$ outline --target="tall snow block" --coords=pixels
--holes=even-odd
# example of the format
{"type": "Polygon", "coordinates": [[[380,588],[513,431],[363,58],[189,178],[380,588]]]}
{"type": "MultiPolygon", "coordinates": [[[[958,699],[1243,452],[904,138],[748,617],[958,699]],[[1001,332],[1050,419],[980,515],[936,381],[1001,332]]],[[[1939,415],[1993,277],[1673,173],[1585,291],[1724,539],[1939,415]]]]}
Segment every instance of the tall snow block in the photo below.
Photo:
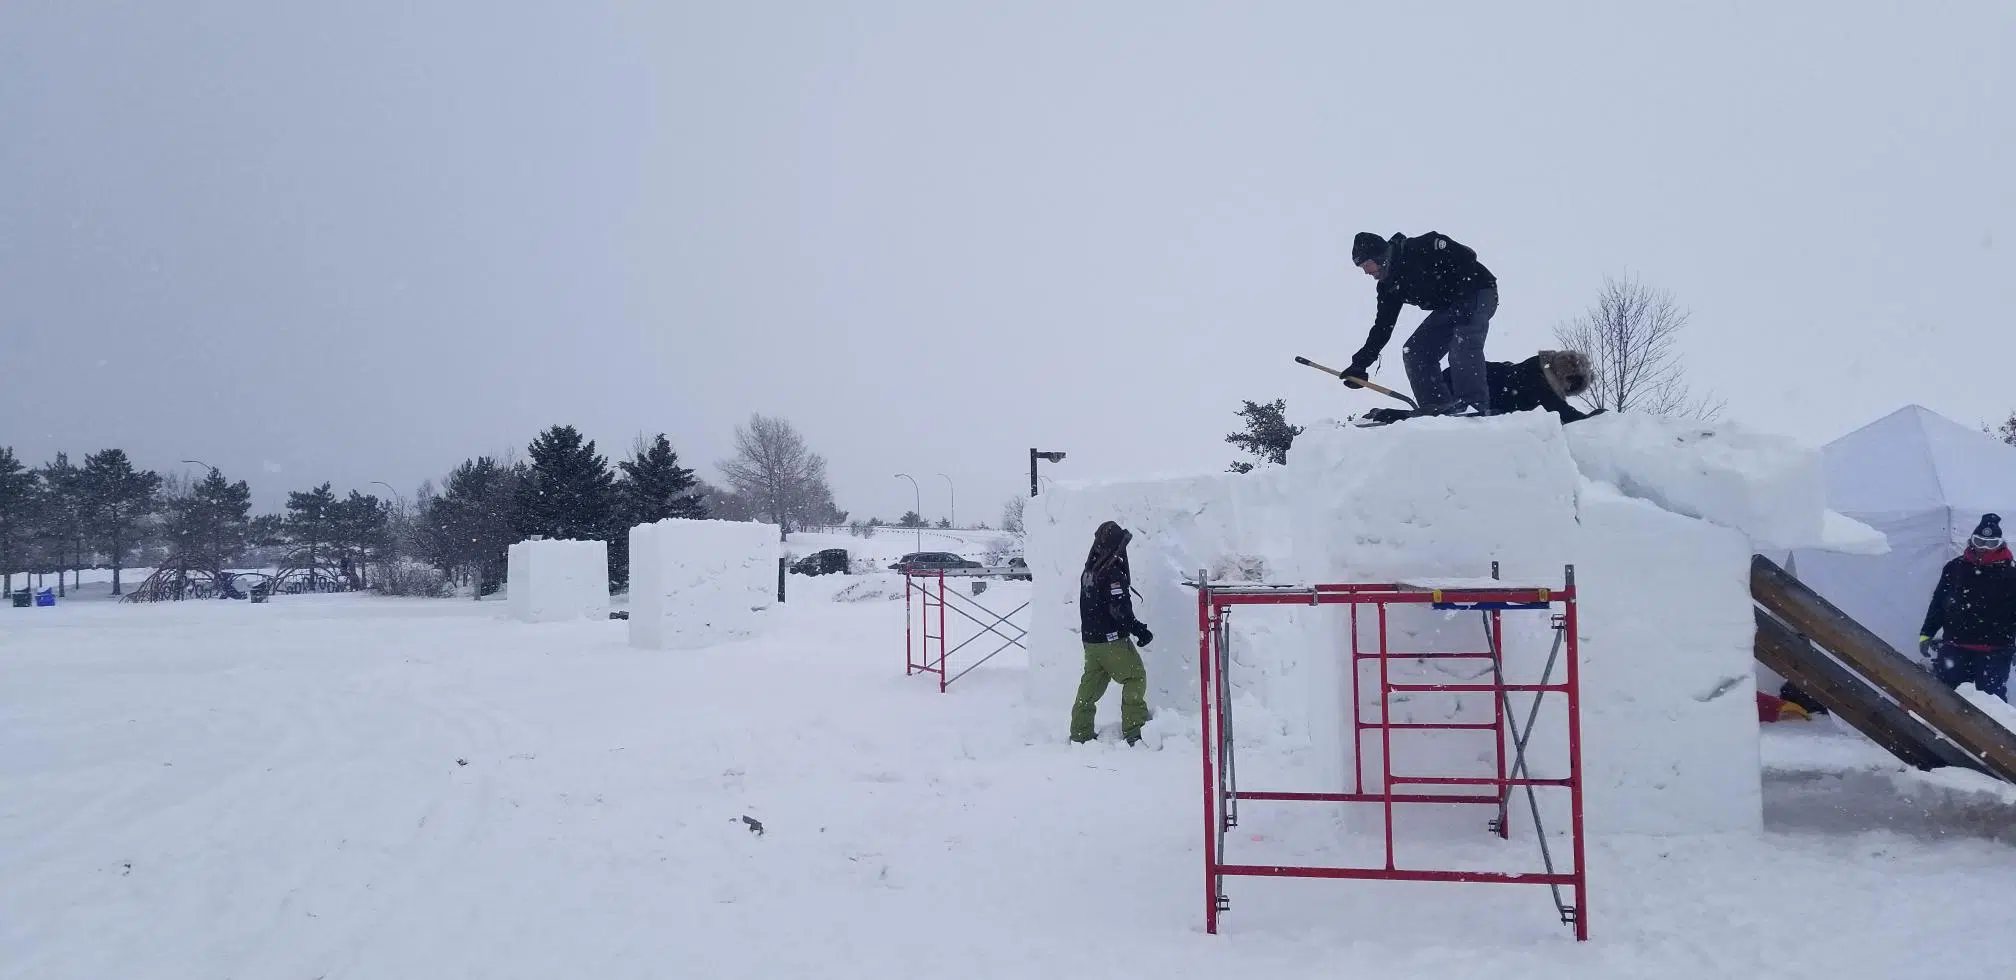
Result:
{"type": "Polygon", "coordinates": [[[776,601],[776,577],[780,554],[779,527],[770,524],[705,520],[670,519],[634,527],[630,532],[630,643],[646,649],[692,649],[754,636],[762,629],[765,614],[776,601]]]}
{"type": "Polygon", "coordinates": [[[542,540],[523,541],[510,546],[507,553],[508,615],[519,621],[536,623],[581,620],[607,620],[609,605],[609,588],[606,541],[542,540]]]}

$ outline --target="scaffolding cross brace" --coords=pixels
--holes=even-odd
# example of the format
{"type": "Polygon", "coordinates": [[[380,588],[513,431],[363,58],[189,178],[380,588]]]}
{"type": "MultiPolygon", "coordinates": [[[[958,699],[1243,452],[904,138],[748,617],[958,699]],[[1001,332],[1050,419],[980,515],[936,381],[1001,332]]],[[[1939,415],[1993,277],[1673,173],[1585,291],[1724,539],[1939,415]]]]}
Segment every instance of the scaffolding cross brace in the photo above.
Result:
{"type": "Polygon", "coordinates": [[[1572,926],[1577,941],[1588,937],[1581,755],[1576,591],[1573,565],[1565,567],[1563,588],[1501,586],[1495,561],[1490,585],[1445,588],[1403,584],[1327,584],[1304,587],[1260,585],[1212,586],[1201,569],[1196,580],[1200,639],[1199,684],[1205,820],[1206,931],[1216,934],[1220,913],[1230,909],[1223,879],[1234,876],[1548,884],[1562,922],[1572,926]],[[1350,606],[1353,764],[1356,793],[1247,791],[1238,787],[1231,706],[1229,620],[1233,606],[1342,605],[1350,606]],[[1318,867],[1232,864],[1225,861],[1226,830],[1236,826],[1241,801],[1379,804],[1384,826],[1383,867],[1318,867]],[[1478,804],[1496,808],[1487,829],[1502,839],[1509,836],[1509,811],[1515,791],[1523,791],[1531,811],[1544,869],[1535,873],[1400,867],[1394,851],[1395,805],[1478,804]],[[1393,731],[1491,732],[1496,743],[1494,776],[1429,776],[1394,773],[1391,752],[1393,731]],[[1393,605],[1479,611],[1486,645],[1483,651],[1413,652],[1392,650],[1388,643],[1388,610],[1393,605]],[[1510,683],[1504,678],[1503,612],[1549,611],[1553,643],[1538,683],[1510,683]],[[1491,722],[1395,722],[1391,710],[1393,695],[1418,693],[1491,694],[1493,705],[1491,722]],[[1537,779],[1527,766],[1527,749],[1545,697],[1562,696],[1566,711],[1567,776],[1537,779]],[[1490,683],[1428,684],[1394,682],[1388,665],[1394,660],[1487,660],[1490,683]],[[1540,787],[1569,791],[1572,868],[1557,871],[1535,793],[1540,787]],[[1381,742],[1377,791],[1367,791],[1364,740],[1374,732],[1381,742]],[[1368,721],[1361,689],[1366,664],[1377,667],[1377,718],[1368,721]],[[1370,606],[1376,622],[1377,649],[1361,648],[1360,612],[1370,606]],[[1490,787],[1490,792],[1399,792],[1397,787],[1490,787]],[[1532,695],[1523,725],[1513,707],[1513,694],[1532,695]],[[1553,681],[1555,665],[1565,661],[1564,680],[1553,681]],[[1562,899],[1563,887],[1572,890],[1572,900],[1562,899]]]}
{"type": "Polygon", "coordinates": [[[1012,620],[1030,606],[1027,600],[1006,613],[999,613],[953,589],[948,591],[943,571],[905,572],[905,603],[906,677],[919,673],[937,674],[941,694],[954,682],[1011,647],[1026,650],[1027,628],[1012,620]],[[991,651],[952,673],[947,672],[950,657],[985,637],[999,641],[991,651]],[[977,625],[980,630],[955,644],[949,644],[947,610],[977,625]]]}

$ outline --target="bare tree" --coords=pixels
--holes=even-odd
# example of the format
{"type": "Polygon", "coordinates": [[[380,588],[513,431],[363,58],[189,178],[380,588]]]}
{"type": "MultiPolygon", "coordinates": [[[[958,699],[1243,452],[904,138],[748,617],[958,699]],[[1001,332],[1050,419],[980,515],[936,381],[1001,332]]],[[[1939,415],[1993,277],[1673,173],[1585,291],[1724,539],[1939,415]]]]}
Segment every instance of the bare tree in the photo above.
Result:
{"type": "Polygon", "coordinates": [[[1584,315],[1555,329],[1556,339],[1567,348],[1585,353],[1591,363],[1592,383],[1583,397],[1591,408],[1711,420],[1721,413],[1725,402],[1709,395],[1696,396],[1686,382],[1676,341],[1692,315],[1677,305],[1668,291],[1650,287],[1627,275],[1623,278],[1607,277],[1598,298],[1584,315]]]}
{"type": "Polygon", "coordinates": [[[1018,494],[1008,500],[1004,506],[1001,519],[1002,529],[1013,534],[1019,535],[1024,533],[1024,514],[1028,498],[1018,494]]]}
{"type": "Polygon", "coordinates": [[[801,435],[784,419],[754,414],[747,425],[736,427],[736,456],[718,464],[734,495],[749,502],[754,511],[780,527],[780,537],[786,537],[796,526],[823,521],[834,513],[832,493],[826,482],[826,461],[807,447],[801,435]]]}
{"type": "MultiPolygon", "coordinates": [[[[2006,444],[2016,447],[2016,412],[2012,412],[2008,418],[2004,421],[2000,425],[1992,434],[2006,444]]],[[[1988,431],[1985,426],[1983,431],[1988,431]]]]}

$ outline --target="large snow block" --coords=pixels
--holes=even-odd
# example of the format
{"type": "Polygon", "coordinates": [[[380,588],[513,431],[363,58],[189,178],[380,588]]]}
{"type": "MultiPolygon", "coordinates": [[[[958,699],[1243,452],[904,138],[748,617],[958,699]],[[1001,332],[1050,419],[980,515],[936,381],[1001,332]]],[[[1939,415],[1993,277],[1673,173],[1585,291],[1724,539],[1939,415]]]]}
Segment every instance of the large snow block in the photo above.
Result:
{"type": "Polygon", "coordinates": [[[609,607],[609,588],[606,541],[558,540],[536,539],[513,544],[507,550],[507,609],[513,619],[531,623],[607,619],[609,607]]]}
{"type": "MultiPolygon", "coordinates": [[[[1742,534],[1625,497],[1606,487],[1590,484],[1582,493],[1582,539],[1577,569],[1585,810],[1589,832],[1651,834],[1761,831],[1761,769],[1753,666],[1754,622],[1749,591],[1749,545],[1742,534]]],[[[1565,737],[1543,731],[1534,737],[1543,744],[1565,744],[1565,737]]]]}
{"type": "Polygon", "coordinates": [[[776,600],[776,580],[780,551],[779,527],[765,523],[669,519],[633,527],[630,532],[630,643],[646,649],[693,649],[751,637],[761,631],[766,615],[776,600]]]}
{"type": "MultiPolygon", "coordinates": [[[[1580,481],[1556,416],[1536,411],[1487,419],[1423,419],[1371,429],[1332,425],[1312,428],[1297,439],[1287,471],[1296,580],[1303,584],[1488,578],[1496,561],[1502,582],[1522,586],[1559,586],[1577,540],[1576,508],[1580,481]]],[[[1351,740],[1359,737],[1369,785],[1381,770],[1381,741],[1351,727],[1352,649],[1349,612],[1337,608],[1304,614],[1309,634],[1295,661],[1312,738],[1311,757],[1332,782],[1298,789],[1335,791],[1336,785],[1376,792],[1376,784],[1356,788],[1351,740]]],[[[1388,610],[1389,650],[1428,653],[1473,652],[1484,647],[1483,621],[1477,613],[1453,613],[1396,605],[1388,610]]],[[[1493,772],[1495,757],[1488,739],[1449,738],[1442,732],[1400,731],[1392,739],[1395,771],[1468,777],[1493,772]]],[[[1402,723],[1476,722],[1494,717],[1489,694],[1439,694],[1395,698],[1388,711],[1402,723]]],[[[1474,683],[1481,660],[1390,660],[1390,679],[1402,683],[1474,683]]],[[[1366,661],[1358,689],[1362,718],[1379,717],[1375,661],[1366,661]]],[[[1377,649],[1376,616],[1359,615],[1359,649],[1377,649]]],[[[1522,667],[1516,656],[1544,646],[1508,643],[1508,670],[1522,667]]],[[[1347,824],[1355,826],[1373,811],[1349,807],[1347,824]]],[[[1515,634],[1526,621],[1508,613],[1506,627],[1515,634]]]]}
{"type": "Polygon", "coordinates": [[[1627,412],[1605,414],[1567,427],[1568,445],[1583,475],[1677,514],[1693,517],[1743,532],[1760,551],[1823,546],[1830,539],[1823,470],[1819,451],[1784,437],[1754,432],[1729,422],[1710,425],[1627,412]]]}

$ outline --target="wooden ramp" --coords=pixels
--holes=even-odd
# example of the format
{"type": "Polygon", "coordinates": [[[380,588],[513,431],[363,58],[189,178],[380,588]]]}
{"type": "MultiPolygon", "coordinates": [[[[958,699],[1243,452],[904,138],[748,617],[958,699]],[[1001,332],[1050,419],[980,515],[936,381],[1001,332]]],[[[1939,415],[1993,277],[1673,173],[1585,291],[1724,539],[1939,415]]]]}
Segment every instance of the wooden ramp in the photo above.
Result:
{"type": "Polygon", "coordinates": [[[1756,554],[1752,560],[1752,590],[1757,624],[1756,659],[1778,672],[1848,723],[1909,764],[1922,769],[1959,765],[2016,783],[2016,736],[1767,558],[1756,554]]]}

